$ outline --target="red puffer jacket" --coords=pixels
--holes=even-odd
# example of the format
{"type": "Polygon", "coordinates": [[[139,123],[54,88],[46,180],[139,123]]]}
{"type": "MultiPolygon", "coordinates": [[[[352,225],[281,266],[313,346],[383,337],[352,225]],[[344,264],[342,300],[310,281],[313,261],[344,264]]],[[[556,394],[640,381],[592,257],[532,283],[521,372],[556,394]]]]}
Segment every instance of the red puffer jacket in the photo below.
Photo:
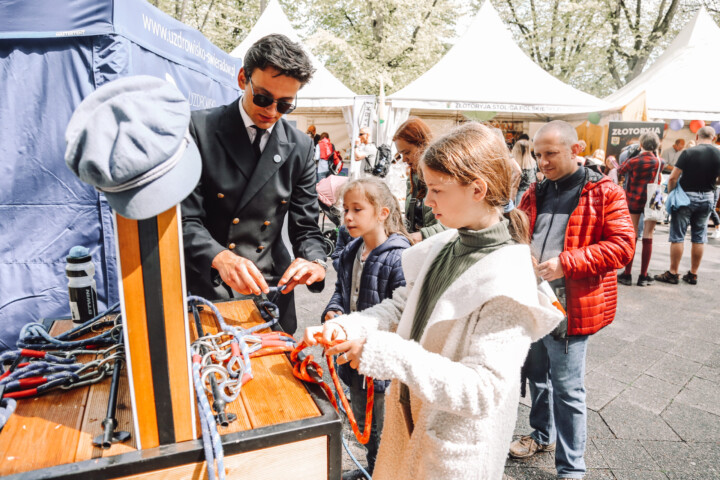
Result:
{"type": "MultiPolygon", "coordinates": [[[[582,191],[578,205],[570,216],[565,235],[564,250],[559,257],[565,277],[569,335],[584,335],[593,334],[614,320],[617,302],[617,279],[616,270],[626,265],[634,255],[635,235],[623,190],[609,179],[594,172],[590,172],[582,191]]],[[[528,214],[530,222],[530,232],[534,231],[537,214],[536,186],[534,182],[524,195],[519,208],[528,214]]]]}

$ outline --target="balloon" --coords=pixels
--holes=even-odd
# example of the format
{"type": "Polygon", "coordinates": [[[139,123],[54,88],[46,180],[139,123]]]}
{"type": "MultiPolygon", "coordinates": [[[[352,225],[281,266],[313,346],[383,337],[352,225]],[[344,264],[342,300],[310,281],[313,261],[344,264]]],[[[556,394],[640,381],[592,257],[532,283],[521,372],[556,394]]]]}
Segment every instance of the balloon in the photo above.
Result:
{"type": "Polygon", "coordinates": [[[676,131],[681,129],[684,125],[684,121],[679,119],[674,119],[670,121],[670,129],[676,131]]]}
{"type": "Polygon", "coordinates": [[[716,134],[720,134],[720,121],[716,121],[712,123],[711,124],[710,126],[715,130],[716,134]]]}
{"type": "Polygon", "coordinates": [[[690,122],[689,128],[692,133],[697,133],[698,130],[705,126],[705,122],[701,120],[694,120],[690,122]]]}
{"type": "Polygon", "coordinates": [[[588,115],[588,119],[591,124],[596,125],[600,122],[601,116],[598,112],[593,112],[588,115]]]}

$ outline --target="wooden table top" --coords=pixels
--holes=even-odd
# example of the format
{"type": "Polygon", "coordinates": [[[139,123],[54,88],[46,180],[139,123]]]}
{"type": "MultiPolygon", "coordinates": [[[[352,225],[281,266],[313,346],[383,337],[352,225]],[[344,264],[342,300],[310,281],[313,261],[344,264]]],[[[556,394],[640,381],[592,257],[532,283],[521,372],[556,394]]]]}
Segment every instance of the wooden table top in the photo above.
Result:
{"type": "MultiPolygon", "coordinates": [[[[110,382],[109,378],[97,384],[67,391],[55,390],[38,397],[19,400],[16,410],[0,433],[0,476],[104,457],[112,456],[136,450],[134,438],[123,444],[114,444],[108,451],[92,446],[92,439],[103,431],[101,424],[106,414],[110,382]]],[[[291,364],[285,354],[252,358],[253,379],[244,385],[237,400],[227,406],[227,411],[237,414],[238,419],[226,428],[219,427],[220,435],[320,416],[321,412],[302,383],[293,376],[291,364]]],[[[216,304],[228,324],[247,328],[264,322],[251,299],[216,304]]],[[[121,379],[116,415],[119,430],[134,432],[127,376],[123,375],[121,379]]],[[[200,314],[205,333],[216,332],[214,317],[207,308],[200,314]]],[[[73,327],[71,321],[57,321],[50,332],[57,335],[73,327]]],[[[195,330],[191,314],[189,314],[193,334],[195,330]]],[[[82,358],[78,361],[87,361],[91,358],[82,358]]]]}

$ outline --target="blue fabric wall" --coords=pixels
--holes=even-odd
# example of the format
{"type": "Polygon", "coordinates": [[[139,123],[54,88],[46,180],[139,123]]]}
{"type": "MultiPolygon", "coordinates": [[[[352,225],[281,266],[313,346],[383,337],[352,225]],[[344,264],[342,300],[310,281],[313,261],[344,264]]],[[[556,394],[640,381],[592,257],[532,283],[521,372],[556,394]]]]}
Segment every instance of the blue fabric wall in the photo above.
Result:
{"type": "Polygon", "coordinates": [[[14,0],[0,3],[0,178],[0,351],[14,347],[20,328],[27,322],[70,315],[65,273],[65,257],[73,245],[84,245],[90,249],[95,266],[100,309],[118,300],[118,276],[111,211],[103,196],[74,176],[64,163],[65,129],[75,107],[97,87],[124,75],[146,74],[173,81],[189,100],[194,110],[229,103],[240,94],[234,79],[240,67],[239,62],[220,51],[199,34],[155,9],[143,0],[126,0],[119,2],[92,0],[14,0]],[[49,15],[39,4],[44,4],[58,14],[49,15]],[[59,30],[75,32],[69,36],[56,34],[59,30]]]}

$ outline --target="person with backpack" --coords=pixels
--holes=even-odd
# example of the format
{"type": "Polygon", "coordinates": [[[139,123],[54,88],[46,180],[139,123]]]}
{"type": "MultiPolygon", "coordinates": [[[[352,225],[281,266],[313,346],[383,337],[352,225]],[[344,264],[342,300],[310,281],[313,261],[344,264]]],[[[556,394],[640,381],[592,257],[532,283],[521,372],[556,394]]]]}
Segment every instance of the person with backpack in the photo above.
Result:
{"type": "Polygon", "coordinates": [[[317,182],[331,175],[328,162],[332,156],[333,147],[331,143],[327,132],[322,132],[320,135],[320,139],[316,147],[316,157],[318,157],[317,170],[317,182]]]}

